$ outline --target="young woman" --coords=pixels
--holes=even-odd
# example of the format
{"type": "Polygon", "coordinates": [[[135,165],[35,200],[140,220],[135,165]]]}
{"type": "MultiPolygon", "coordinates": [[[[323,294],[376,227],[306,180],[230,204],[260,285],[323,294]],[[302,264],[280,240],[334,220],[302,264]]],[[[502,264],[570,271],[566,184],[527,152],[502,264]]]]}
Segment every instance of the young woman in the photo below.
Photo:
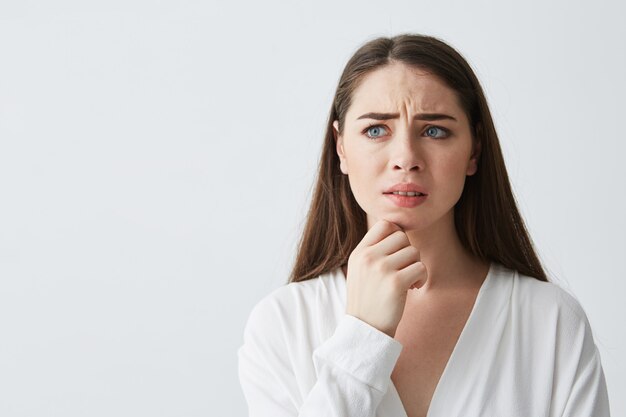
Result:
{"type": "Polygon", "coordinates": [[[494,125],[481,87],[472,69],[458,52],[438,38],[409,34],[367,42],[350,58],[340,79],[328,120],[318,179],[292,275],[287,285],[273,291],[253,308],[244,331],[244,343],[238,351],[240,381],[251,416],[426,417],[477,416],[609,416],[608,395],[600,357],[585,312],[574,297],[547,279],[518,210],[511,188],[494,125]]]}

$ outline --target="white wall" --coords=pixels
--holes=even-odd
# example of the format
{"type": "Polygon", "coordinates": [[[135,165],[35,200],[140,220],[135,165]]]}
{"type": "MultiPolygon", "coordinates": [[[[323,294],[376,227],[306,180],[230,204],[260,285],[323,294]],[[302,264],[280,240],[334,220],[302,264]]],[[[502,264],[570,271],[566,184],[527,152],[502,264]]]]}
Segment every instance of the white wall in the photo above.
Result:
{"type": "Polygon", "coordinates": [[[199,1],[0,1],[0,416],[244,416],[247,408],[237,379],[237,353],[248,312],[261,297],[286,282],[310,197],[326,117],[336,83],[347,58],[364,42],[376,36],[415,32],[438,36],[462,52],[476,71],[489,99],[517,199],[539,252],[553,278],[576,295],[589,317],[605,370],[613,415],[626,415],[626,344],[623,319],[626,315],[624,189],[626,65],[624,6],[616,1],[520,1],[515,3],[476,1],[215,2],[199,1]]]}

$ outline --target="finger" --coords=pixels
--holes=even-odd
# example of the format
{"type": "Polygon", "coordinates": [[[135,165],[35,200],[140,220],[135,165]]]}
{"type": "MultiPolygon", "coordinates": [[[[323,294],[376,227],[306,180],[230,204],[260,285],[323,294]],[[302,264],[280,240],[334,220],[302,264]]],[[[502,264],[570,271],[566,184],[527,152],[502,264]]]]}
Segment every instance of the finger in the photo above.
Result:
{"type": "Polygon", "coordinates": [[[362,248],[375,245],[383,239],[392,233],[398,230],[402,230],[397,224],[384,220],[379,220],[370,228],[361,241],[357,246],[362,248]]]}
{"type": "Polygon", "coordinates": [[[404,288],[408,289],[414,286],[414,287],[418,288],[424,285],[426,281],[428,276],[428,272],[425,266],[422,262],[416,262],[406,267],[399,271],[397,275],[402,283],[404,288]]]}
{"type": "Polygon", "coordinates": [[[387,256],[384,262],[386,267],[394,271],[400,271],[410,265],[420,261],[419,255],[419,251],[411,245],[406,246],[387,256]]]}
{"type": "Polygon", "coordinates": [[[386,256],[394,253],[406,247],[410,247],[411,245],[409,240],[405,232],[401,230],[397,230],[392,233],[383,239],[378,243],[371,248],[375,253],[381,256],[386,256]]]}

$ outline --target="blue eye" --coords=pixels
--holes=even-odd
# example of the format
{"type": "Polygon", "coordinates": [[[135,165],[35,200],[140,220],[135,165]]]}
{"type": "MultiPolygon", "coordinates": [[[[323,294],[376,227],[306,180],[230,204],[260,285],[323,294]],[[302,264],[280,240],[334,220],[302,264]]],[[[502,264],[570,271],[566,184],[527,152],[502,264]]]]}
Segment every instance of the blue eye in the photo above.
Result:
{"type": "Polygon", "coordinates": [[[366,128],[363,132],[368,137],[372,139],[376,139],[383,135],[383,132],[387,131],[386,130],[382,125],[371,125],[366,128]]]}
{"type": "Polygon", "coordinates": [[[426,131],[427,135],[438,139],[447,137],[449,135],[449,131],[446,129],[436,126],[429,126],[426,131]],[[434,136],[428,135],[428,132],[432,132],[434,130],[439,130],[443,132],[444,134],[444,136],[434,136]]]}

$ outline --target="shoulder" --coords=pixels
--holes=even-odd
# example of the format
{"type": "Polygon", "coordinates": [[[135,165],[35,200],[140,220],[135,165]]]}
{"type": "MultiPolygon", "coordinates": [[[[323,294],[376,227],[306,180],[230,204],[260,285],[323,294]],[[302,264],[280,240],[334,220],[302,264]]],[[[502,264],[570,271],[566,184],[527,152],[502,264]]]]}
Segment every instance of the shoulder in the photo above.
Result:
{"type": "Polygon", "coordinates": [[[514,301],[518,305],[520,314],[531,321],[535,329],[542,330],[556,337],[561,343],[570,344],[568,343],[588,344],[593,342],[592,332],[586,312],[577,297],[556,283],[537,280],[536,278],[517,273],[514,279],[515,294],[514,301]]]}
{"type": "Polygon", "coordinates": [[[334,273],[327,273],[306,281],[290,283],[274,289],[260,299],[250,311],[243,330],[243,343],[240,347],[238,355],[243,362],[261,361],[274,370],[281,370],[286,374],[303,372],[307,375],[310,360],[313,350],[328,333],[327,327],[336,311],[342,311],[334,300],[341,299],[333,292],[341,283],[335,282],[338,278],[334,273]]]}
{"type": "Polygon", "coordinates": [[[518,300],[525,304],[544,313],[551,311],[558,310],[572,319],[582,321],[586,320],[586,314],[579,300],[571,293],[556,283],[552,282],[541,281],[535,278],[518,273],[514,277],[518,300]]]}
{"type": "Polygon", "coordinates": [[[293,310],[294,309],[301,309],[309,307],[322,289],[328,286],[328,282],[332,279],[331,274],[327,273],[311,279],[304,281],[288,283],[272,290],[261,298],[253,307],[250,315],[262,317],[270,316],[285,309],[293,310]]]}
{"type": "Polygon", "coordinates": [[[326,306],[320,306],[320,303],[331,304],[339,299],[340,283],[336,282],[339,277],[333,271],[308,280],[299,282],[293,282],[274,289],[260,299],[251,309],[245,327],[244,334],[262,330],[265,334],[279,331],[291,333],[296,332],[298,327],[307,327],[317,320],[317,311],[324,310],[326,306]]]}
{"type": "Polygon", "coordinates": [[[548,371],[543,381],[551,381],[549,388],[552,400],[552,409],[560,411],[555,415],[569,415],[574,408],[582,415],[608,415],[608,400],[604,375],[599,351],[586,313],[581,303],[575,295],[555,283],[540,281],[534,278],[517,275],[520,292],[528,302],[523,310],[531,313],[521,314],[519,326],[530,329],[523,343],[528,352],[541,352],[532,356],[536,369],[548,371]]]}

